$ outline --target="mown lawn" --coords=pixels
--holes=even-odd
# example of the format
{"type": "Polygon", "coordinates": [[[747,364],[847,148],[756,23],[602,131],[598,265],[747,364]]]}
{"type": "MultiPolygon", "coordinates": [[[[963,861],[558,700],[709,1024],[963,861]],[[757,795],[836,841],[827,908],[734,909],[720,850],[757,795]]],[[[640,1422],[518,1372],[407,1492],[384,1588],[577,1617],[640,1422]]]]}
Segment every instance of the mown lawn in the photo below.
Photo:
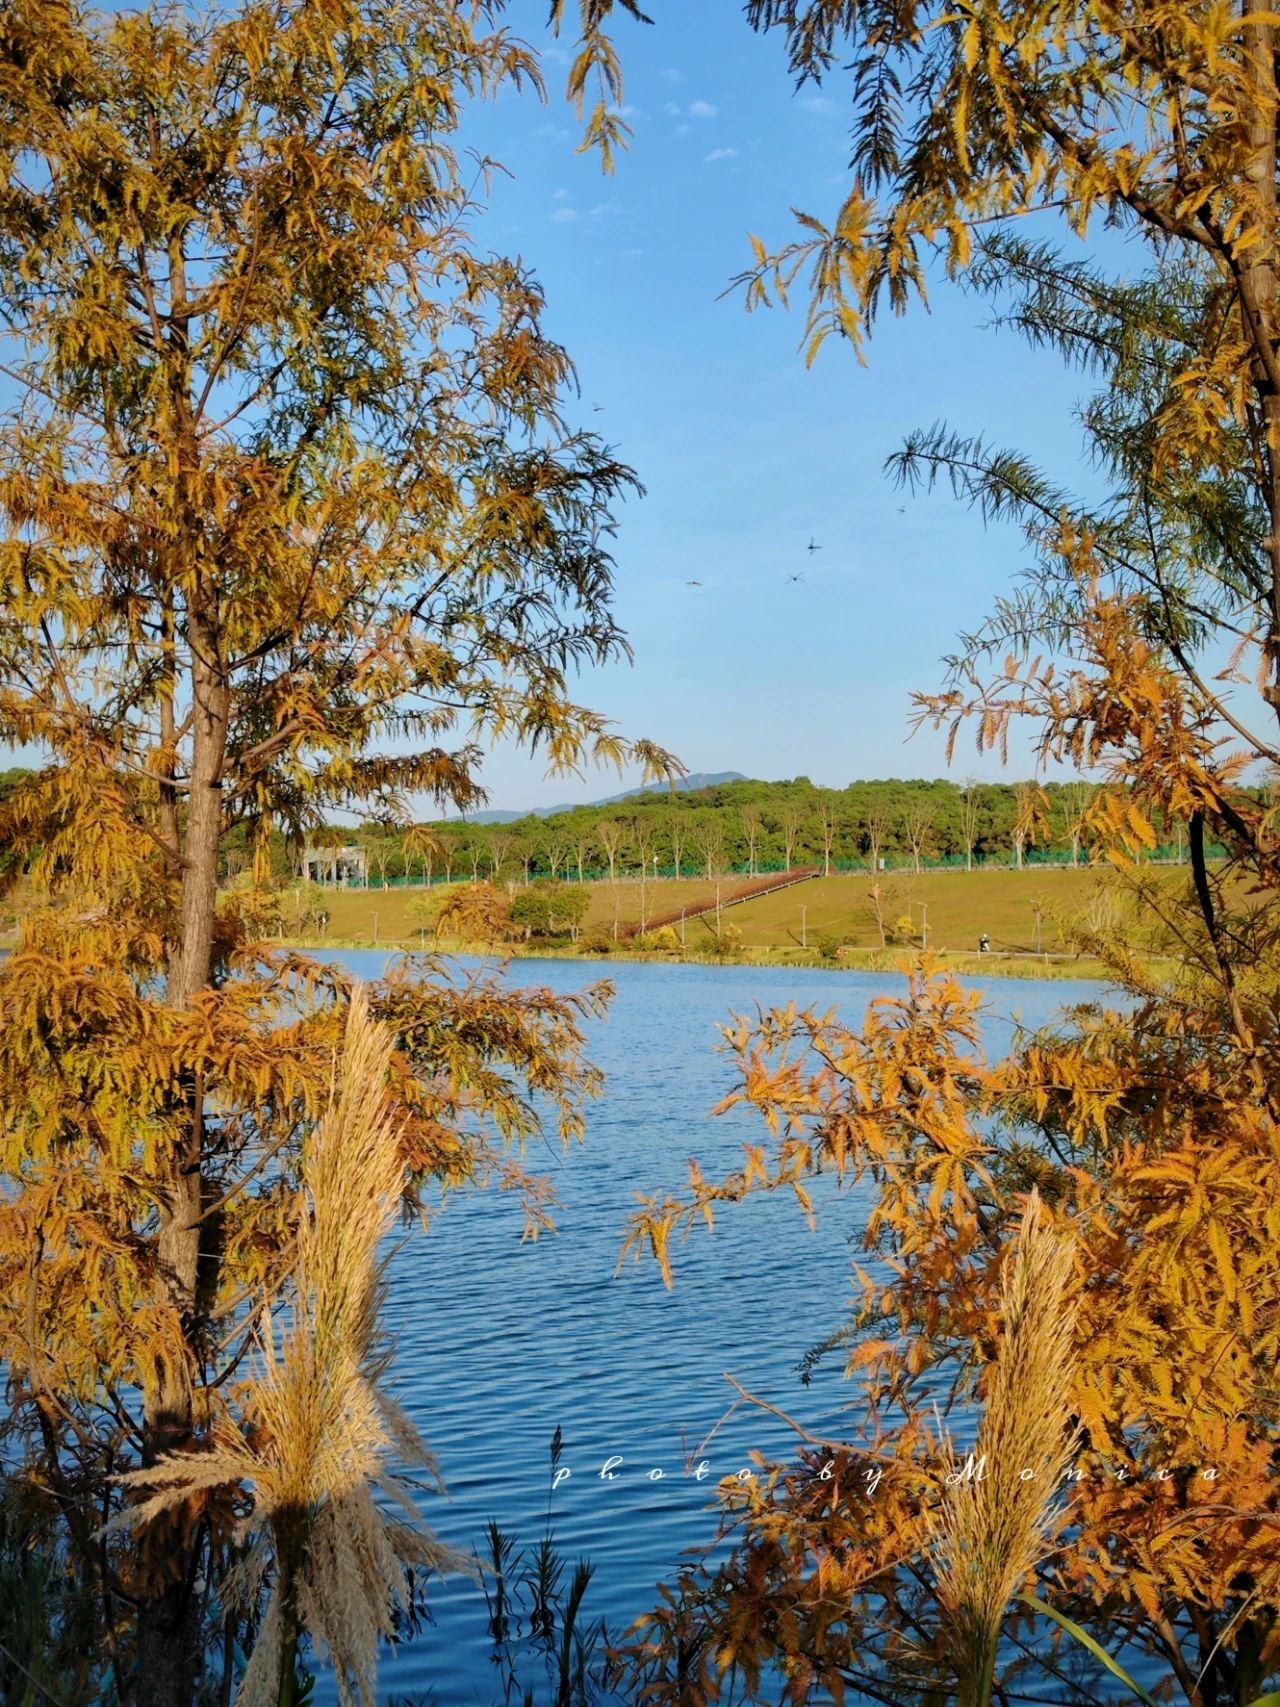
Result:
{"type": "MultiPolygon", "coordinates": [[[[1050,953],[1063,949],[1059,919],[1087,909],[1105,876],[1085,867],[926,872],[918,876],[896,873],[881,876],[882,908],[889,927],[908,916],[916,943],[926,922],[929,948],[961,953],[976,950],[980,934],[987,932],[993,954],[1035,952],[1037,907],[1041,915],[1039,950],[1050,953]]],[[[867,873],[815,879],[768,896],[725,908],[722,920],[742,932],[742,948],[799,952],[805,939],[810,953],[825,935],[867,950],[881,946],[867,873]]],[[[324,896],[329,918],[326,939],[395,945],[429,940],[425,889],[334,890],[324,896]]],[[[584,936],[639,920],[642,889],[637,881],[593,883],[584,936]]],[[[715,883],[700,879],[665,880],[645,884],[643,909],[649,919],[701,906],[714,898],[715,883]]],[[[693,917],[684,930],[688,949],[697,953],[710,945],[712,930],[693,917]]],[[[1189,884],[1187,868],[1150,868],[1158,882],[1180,892],[1189,884]]],[[[315,941],[315,927],[292,928],[297,906],[287,892],[284,901],[285,934],[315,941]]],[[[730,876],[721,880],[725,894],[743,878],[730,876]]]]}
{"type": "MultiPolygon", "coordinates": [[[[430,936],[429,911],[449,890],[444,884],[433,888],[355,889],[326,889],[321,903],[329,915],[326,939],[388,944],[417,943],[430,936]]],[[[606,881],[590,884],[591,902],[584,924],[584,934],[612,930],[615,918],[621,926],[641,919],[641,887],[638,881],[627,879],[612,885],[606,881]]],[[[691,879],[648,881],[643,888],[645,917],[679,909],[684,904],[694,905],[707,897],[709,889],[705,882],[691,879]]],[[[295,891],[286,891],[281,901],[286,936],[294,934],[313,941],[318,933],[301,920],[295,891]]],[[[742,878],[726,878],[725,891],[742,878]]]]}
{"type": "MultiPolygon", "coordinates": [[[[1086,868],[1034,868],[1021,871],[983,870],[881,875],[881,909],[890,928],[909,915],[916,940],[927,925],[928,947],[953,951],[976,951],[980,935],[987,932],[992,952],[1031,952],[1037,950],[1036,911],[1040,910],[1039,950],[1051,953],[1062,948],[1060,918],[1086,910],[1104,878],[1100,872],[1086,868]]],[[[731,908],[722,917],[742,931],[744,944],[777,949],[799,947],[806,936],[811,949],[820,935],[832,935],[863,949],[880,947],[869,873],[819,879],[731,908]]],[[[1159,881],[1182,886],[1189,880],[1185,868],[1158,868],[1159,881]]]]}

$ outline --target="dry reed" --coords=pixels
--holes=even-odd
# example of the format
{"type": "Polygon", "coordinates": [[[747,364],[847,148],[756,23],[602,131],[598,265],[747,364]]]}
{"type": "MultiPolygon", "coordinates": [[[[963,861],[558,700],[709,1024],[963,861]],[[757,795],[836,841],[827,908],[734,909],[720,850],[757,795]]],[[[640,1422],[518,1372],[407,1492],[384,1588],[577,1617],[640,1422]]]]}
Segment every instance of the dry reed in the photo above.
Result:
{"type": "Polygon", "coordinates": [[[392,1468],[394,1462],[420,1469],[440,1488],[436,1463],[414,1426],[382,1386],[390,1354],[379,1324],[385,1289],[385,1259],[378,1254],[395,1221],[404,1181],[400,1144],[386,1089],[392,1037],[370,1017],[365,992],[357,985],[352,994],[341,1061],[326,1111],[306,1145],[301,1172],[308,1210],[301,1217],[287,1326],[273,1323],[266,1311],[259,1332],[259,1355],[246,1392],[247,1429],[215,1441],[206,1454],[172,1456],[124,1479],[154,1493],[122,1515],[124,1523],[140,1523],[201,1490],[236,1482],[252,1488],[254,1504],[238,1538],[250,1546],[224,1588],[228,1605],[250,1606],[270,1575],[267,1609],[236,1698],[237,1707],[273,1707],[292,1698],[297,1643],[304,1632],[333,1665],[342,1702],[374,1707],[378,1641],[392,1634],[395,1606],[406,1601],[406,1566],[475,1571],[469,1561],[437,1544],[423,1528],[406,1480],[392,1468]],[[388,1514],[387,1504],[400,1508],[403,1521],[388,1514]]]}
{"type": "Polygon", "coordinates": [[[960,1707],[988,1707],[1000,1636],[1008,1604],[1048,1549],[1062,1516],[1055,1496],[1079,1438],[1070,1428],[1075,1307],[1071,1297],[1072,1244],[1060,1230],[1041,1222],[1041,1204],[1033,1191],[1007,1264],[1002,1286],[1000,1335],[975,1444],[973,1473],[958,1463],[953,1446],[947,1445],[948,1481],[943,1502],[934,1520],[933,1557],[936,1591],[954,1639],[960,1680],[960,1707]]]}

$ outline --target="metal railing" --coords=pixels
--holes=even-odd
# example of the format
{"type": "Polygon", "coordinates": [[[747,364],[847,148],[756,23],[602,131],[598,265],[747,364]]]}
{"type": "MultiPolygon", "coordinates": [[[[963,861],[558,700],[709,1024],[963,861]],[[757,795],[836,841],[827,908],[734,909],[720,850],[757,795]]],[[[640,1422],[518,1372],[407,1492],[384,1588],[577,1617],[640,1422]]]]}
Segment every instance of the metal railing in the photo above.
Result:
{"type": "MultiPolygon", "coordinates": [[[[974,852],[971,860],[964,852],[920,857],[917,868],[921,874],[936,871],[1088,868],[1087,856],[1074,857],[1069,849],[1030,849],[1024,850],[1020,864],[1012,852],[974,852]]],[[[644,881],[691,880],[713,882],[718,877],[756,878],[817,870],[817,875],[825,875],[825,862],[820,859],[789,867],[781,862],[730,862],[708,872],[705,862],[682,861],[678,869],[673,863],[645,869],[644,881]]],[[[336,886],[375,890],[422,889],[475,880],[470,868],[455,868],[449,873],[380,875],[370,872],[367,883],[336,886]]],[[[916,874],[917,862],[911,854],[896,850],[880,855],[880,865],[874,873],[866,854],[858,858],[831,858],[830,875],[916,874]]],[[[1189,863],[1186,846],[1168,842],[1143,853],[1142,864],[1183,865],[1189,863]]],[[[576,865],[556,873],[560,881],[597,883],[610,880],[608,866],[584,866],[580,877],[576,865]]],[[[618,865],[614,874],[616,880],[634,883],[641,881],[640,867],[618,865]]],[[[524,867],[506,868],[497,876],[499,882],[525,881],[524,867]]],[[[1206,858],[1219,861],[1228,855],[1225,847],[1210,843],[1206,848],[1206,858]]],[[[528,873],[529,880],[550,878],[550,871],[531,866],[528,873]]],[[[495,881],[493,872],[481,869],[480,881],[495,881]]],[[[335,887],[327,882],[316,887],[335,887]]]]}

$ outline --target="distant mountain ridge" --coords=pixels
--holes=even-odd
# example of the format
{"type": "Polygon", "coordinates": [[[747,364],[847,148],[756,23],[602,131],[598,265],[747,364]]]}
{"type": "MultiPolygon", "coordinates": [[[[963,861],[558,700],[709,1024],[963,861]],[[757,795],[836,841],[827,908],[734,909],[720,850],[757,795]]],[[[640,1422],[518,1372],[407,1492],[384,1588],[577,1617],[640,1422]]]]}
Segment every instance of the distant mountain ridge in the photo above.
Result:
{"type": "MultiPolygon", "coordinates": [[[[493,809],[467,815],[466,822],[487,825],[511,823],[528,817],[545,818],[577,809],[571,804],[560,804],[549,807],[528,809],[524,811],[493,809]]],[[[693,773],[677,780],[675,786],[678,792],[689,792],[748,779],[741,772],[728,771],[716,773],[693,773]]],[[[668,790],[671,785],[663,780],[594,801],[577,804],[587,807],[598,807],[621,803],[642,794],[668,790]]]]}

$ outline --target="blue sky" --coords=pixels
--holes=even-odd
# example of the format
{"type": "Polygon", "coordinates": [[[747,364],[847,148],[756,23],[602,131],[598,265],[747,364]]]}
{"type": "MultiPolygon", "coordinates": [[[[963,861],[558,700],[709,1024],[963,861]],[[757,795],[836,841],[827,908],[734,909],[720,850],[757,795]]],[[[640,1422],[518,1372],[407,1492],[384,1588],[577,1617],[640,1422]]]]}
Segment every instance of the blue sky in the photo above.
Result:
{"type": "MultiPolygon", "coordinates": [[[[861,368],[847,346],[833,341],[808,371],[799,352],[801,310],[746,313],[740,295],[720,295],[749,258],[748,231],[776,244],[792,235],[792,205],[825,217],[837,207],[848,172],[847,84],[795,93],[778,42],[749,32],[736,0],[654,7],[655,28],[618,21],[633,144],[611,178],[575,150],[581,131],[561,95],[571,41],[551,47],[548,104],[509,95],[469,116],[467,139],[505,164],[477,234],[486,245],[519,253],[545,284],[548,330],[570,348],[582,378],[580,417],[636,469],[648,492],[620,512],[617,609],[636,651],[635,663],[583,677],[578,697],[615,719],[622,733],[658,739],[694,770],[734,769],[769,778],[802,775],[835,787],[864,776],[944,774],[944,737],[922,730],[906,745],[910,691],[941,686],[940,660],[963,628],[975,626],[1025,560],[1016,532],[988,531],[946,493],[914,498],[897,492],[881,469],[907,433],[938,419],[1029,452],[1060,479],[1084,478],[1072,408],[1088,383],[1010,334],[980,330],[991,308],[939,279],[928,310],[879,321],[861,368]]],[[[617,790],[614,773],[548,780],[528,756],[499,750],[484,767],[492,804],[515,807],[597,797],[617,790]]],[[[509,14],[531,41],[543,45],[541,0],[509,14]]],[[[955,774],[1001,775],[997,761],[958,749],[955,774]]],[[[1011,772],[1030,773],[1026,747],[1011,754],[1011,772]]]]}

